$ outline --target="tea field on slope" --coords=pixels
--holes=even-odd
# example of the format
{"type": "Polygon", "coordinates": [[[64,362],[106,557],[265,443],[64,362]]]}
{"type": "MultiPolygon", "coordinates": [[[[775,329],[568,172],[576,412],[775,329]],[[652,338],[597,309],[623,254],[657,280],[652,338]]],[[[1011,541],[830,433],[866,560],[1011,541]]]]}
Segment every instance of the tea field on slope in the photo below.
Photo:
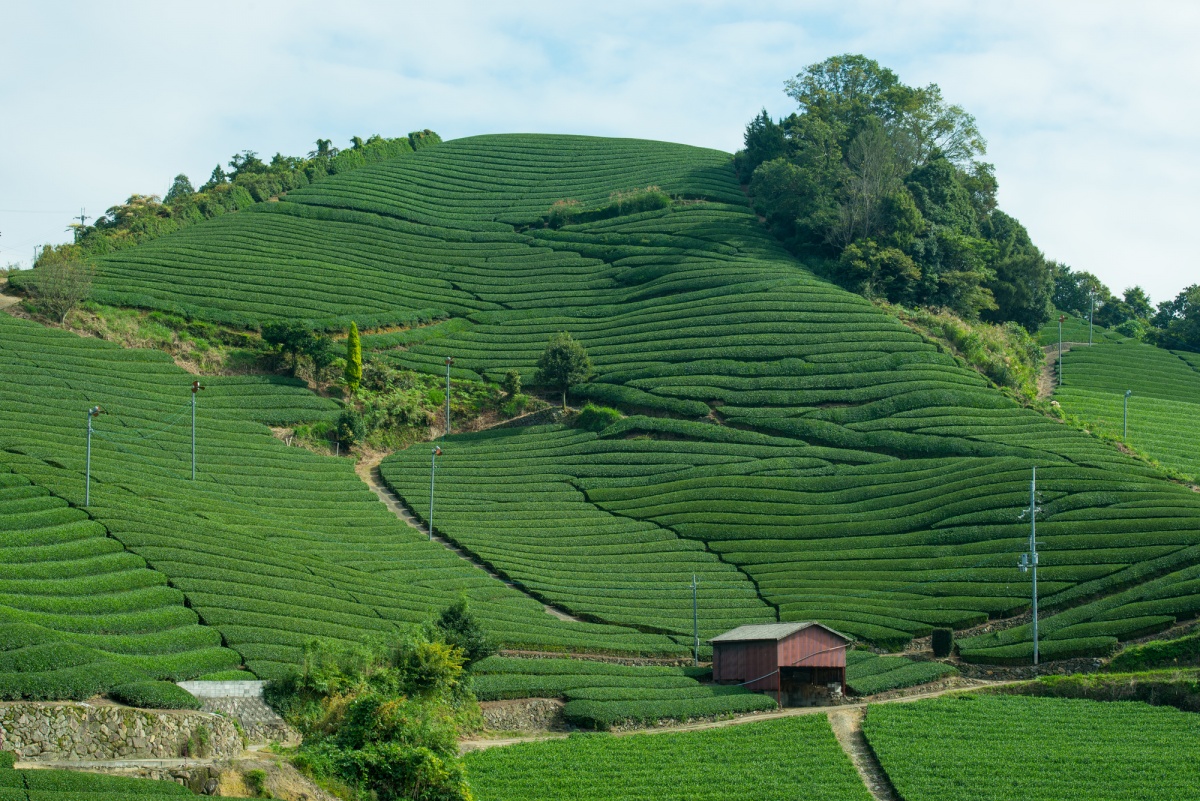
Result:
{"type": "Polygon", "coordinates": [[[615,738],[608,735],[573,735],[567,739],[489,749],[466,754],[465,760],[473,788],[481,801],[543,801],[603,799],[617,801],[651,799],[722,801],[784,801],[800,797],[822,801],[868,801],[871,797],[836,740],[824,715],[811,715],[688,733],[645,734],[615,738]]]}
{"type": "Polygon", "coordinates": [[[1106,702],[1045,698],[969,696],[869,707],[863,729],[865,735],[898,792],[907,801],[1008,801],[1015,798],[1050,801],[1079,797],[1099,801],[1138,799],[1178,801],[1200,797],[1200,716],[1167,707],[1153,707],[1137,702],[1106,702]]]}
{"type": "Polygon", "coordinates": [[[156,678],[187,678],[245,662],[264,678],[299,660],[300,647],[312,636],[354,641],[424,620],[466,591],[479,617],[500,641],[534,648],[668,652],[686,650],[666,637],[611,626],[562,622],[546,614],[540,604],[496,581],[398,521],[355,476],[351,461],[318,456],[280,443],[264,424],[328,417],[334,406],[285,380],[261,378],[211,378],[199,399],[197,480],[190,481],[190,376],[157,351],[127,350],[0,315],[0,467],[5,498],[0,515],[17,526],[0,530],[6,561],[1,612],[7,633],[0,671],[11,680],[13,670],[24,672],[24,690],[35,693],[55,662],[50,656],[139,667],[156,678]],[[91,505],[83,513],[86,410],[97,403],[108,412],[94,420],[91,505]]]}
{"type": "MultiPolygon", "coordinates": [[[[1121,638],[1195,614],[1187,578],[1200,538],[1199,500],[1108,445],[1019,406],[874,305],[815,277],[768,236],[747,207],[725,154],[660,143],[580,137],[489,136],[451,142],[291,193],[282,201],[112,255],[100,265],[99,284],[113,301],[182,309],[209,319],[307,318],[336,324],[451,316],[437,327],[364,338],[384,360],[419,370],[441,371],[445,354],[455,355],[455,376],[497,378],[508,368],[532,377],[534,362],[551,333],[568,329],[590,350],[598,375],[575,396],[670,417],[584,443],[539,431],[462,441],[471,461],[455,461],[459,440],[449,440],[441,531],[531,591],[582,615],[687,640],[686,585],[694,572],[710,595],[703,626],[711,633],[735,617],[817,618],[877,643],[897,644],[938,624],[959,626],[1023,611],[1029,588],[1014,566],[1028,532],[1021,518],[1030,467],[1042,467],[1046,546],[1044,607],[1052,613],[1079,600],[1136,588],[1150,577],[1179,577],[1179,598],[1142,598],[1088,619],[1057,619],[1056,654],[1103,653],[1121,638]],[[612,193],[655,182],[681,198],[672,207],[550,229],[543,224],[551,203],[567,197],[593,207],[612,193]],[[661,587],[639,564],[661,563],[661,587]],[[729,426],[689,425],[704,417],[729,426]]],[[[383,472],[418,515],[428,509],[427,458],[414,450],[385,463],[383,472]]],[[[996,644],[973,643],[978,659],[995,646],[1001,659],[1020,651],[1019,629],[996,644]]]]}
{"type": "Polygon", "coordinates": [[[1200,479],[1200,388],[1200,370],[1186,358],[1195,354],[1177,354],[1131,340],[1118,343],[1106,343],[1087,348],[1075,348],[1064,356],[1064,385],[1053,394],[1064,410],[1115,439],[1121,439],[1124,433],[1124,394],[1130,390],[1127,444],[1164,465],[1194,479],[1200,479]]]}

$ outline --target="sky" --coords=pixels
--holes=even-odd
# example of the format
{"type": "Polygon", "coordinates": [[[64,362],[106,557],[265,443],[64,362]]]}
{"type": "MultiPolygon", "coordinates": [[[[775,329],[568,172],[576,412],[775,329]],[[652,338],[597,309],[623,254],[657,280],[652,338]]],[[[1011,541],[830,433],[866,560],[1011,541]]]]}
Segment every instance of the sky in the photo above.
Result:
{"type": "Polygon", "coordinates": [[[495,132],[571,133],[659,139],[733,151],[741,146],[745,125],[762,107],[778,118],[795,109],[782,84],[807,66],[839,53],[861,53],[893,69],[907,85],[939,84],[947,100],[975,115],[1000,182],[1000,207],[1022,221],[1047,257],[1096,274],[1116,292],[1138,283],[1159,302],[1200,281],[1191,226],[1200,215],[1200,47],[1200,3],[1043,0],[994,3],[905,0],[901,2],[581,2],[235,2],[71,2],[0,0],[0,264],[28,263],[37,244],[68,241],[66,226],[82,207],[91,218],[134,193],[163,194],[180,171],[198,185],[237,151],[305,155],[318,137],[343,147],[352,135],[398,135],[429,127],[446,139],[495,132]]]}

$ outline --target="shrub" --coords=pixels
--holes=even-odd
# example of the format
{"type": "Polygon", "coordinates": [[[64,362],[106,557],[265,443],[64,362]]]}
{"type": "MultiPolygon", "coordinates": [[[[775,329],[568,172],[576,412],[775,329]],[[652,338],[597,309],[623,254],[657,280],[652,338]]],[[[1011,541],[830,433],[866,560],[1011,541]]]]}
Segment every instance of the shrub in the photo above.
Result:
{"type": "Polygon", "coordinates": [[[948,657],[951,653],[953,648],[953,630],[944,628],[933,629],[932,636],[932,648],[934,656],[940,658],[948,657]]]}
{"type": "Polygon", "coordinates": [[[141,681],[119,685],[108,692],[112,699],[129,706],[151,709],[201,709],[201,702],[190,693],[172,682],[160,681],[141,681]]]}
{"type": "Polygon", "coordinates": [[[514,369],[508,369],[505,373],[501,382],[501,387],[504,392],[511,397],[514,397],[522,392],[522,378],[520,372],[514,369]]]}
{"type": "Polygon", "coordinates": [[[1129,647],[1114,657],[1108,667],[1112,670],[1131,671],[1170,667],[1188,666],[1200,664],[1200,633],[1173,640],[1155,641],[1129,647]]]}
{"type": "Polygon", "coordinates": [[[339,440],[350,445],[356,444],[364,438],[366,431],[362,415],[355,409],[347,408],[342,411],[337,420],[336,429],[339,440]]]}
{"type": "Polygon", "coordinates": [[[466,667],[497,652],[497,647],[470,611],[467,599],[464,595],[442,612],[435,625],[438,632],[446,643],[461,649],[466,656],[466,667]]]}
{"type": "Polygon", "coordinates": [[[616,410],[608,407],[598,406],[588,402],[578,416],[576,426],[582,429],[598,433],[621,419],[621,414],[616,410]]]}
{"type": "Polygon", "coordinates": [[[7,769],[12,769],[16,760],[16,754],[9,751],[0,751],[0,770],[7,769]]]}

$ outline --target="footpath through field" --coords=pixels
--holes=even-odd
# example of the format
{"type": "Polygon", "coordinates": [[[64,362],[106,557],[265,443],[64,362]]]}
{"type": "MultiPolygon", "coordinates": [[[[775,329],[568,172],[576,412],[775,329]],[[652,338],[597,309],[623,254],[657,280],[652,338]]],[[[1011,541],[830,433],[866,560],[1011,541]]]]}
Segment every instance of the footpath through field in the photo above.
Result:
{"type": "MultiPolygon", "coordinates": [[[[706,730],[800,715],[831,714],[857,710],[861,712],[872,705],[913,702],[955,693],[969,692],[983,688],[996,687],[1019,683],[1015,680],[991,681],[976,679],[966,679],[960,686],[947,687],[932,691],[833,706],[794,707],[768,712],[749,714],[723,720],[699,722],[613,732],[614,736],[647,735],[706,730]]],[[[570,733],[562,732],[500,738],[476,738],[460,741],[460,751],[480,750],[517,744],[567,738],[570,733]]]]}
{"type": "MultiPolygon", "coordinates": [[[[379,466],[386,455],[378,454],[360,460],[355,467],[356,473],[379,498],[389,510],[405,523],[424,535],[429,536],[429,528],[414,517],[395,494],[384,482],[380,473],[379,466]]],[[[477,568],[481,569],[491,577],[513,589],[526,594],[524,589],[473,558],[456,545],[435,533],[430,539],[440,544],[477,568]]],[[[545,603],[539,599],[533,598],[543,605],[545,613],[564,621],[583,622],[561,609],[545,603]]]]}

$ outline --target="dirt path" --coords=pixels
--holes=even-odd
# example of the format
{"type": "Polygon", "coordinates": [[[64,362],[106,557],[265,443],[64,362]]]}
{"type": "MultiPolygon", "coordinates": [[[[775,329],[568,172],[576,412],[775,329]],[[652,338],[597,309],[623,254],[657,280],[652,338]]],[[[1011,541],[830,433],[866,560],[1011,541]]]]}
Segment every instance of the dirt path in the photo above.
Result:
{"type": "MultiPolygon", "coordinates": [[[[997,687],[1022,682],[1012,681],[967,680],[963,686],[949,687],[927,692],[917,692],[907,695],[833,706],[795,707],[760,713],[755,713],[727,719],[612,732],[616,736],[633,736],[708,730],[803,715],[842,713],[857,710],[860,717],[870,705],[914,702],[956,693],[968,692],[987,687],[997,687]]],[[[460,741],[460,751],[480,750],[529,742],[536,742],[567,738],[567,733],[548,733],[498,738],[476,738],[460,741]]]]}
{"type": "MultiPolygon", "coordinates": [[[[1038,398],[1043,400],[1049,398],[1057,388],[1058,374],[1058,348],[1057,344],[1044,346],[1043,350],[1045,357],[1043,365],[1038,381],[1038,398]]],[[[1062,344],[1062,353],[1067,353],[1074,347],[1088,347],[1088,343],[1078,342],[1064,342],[1062,344]]]]}
{"type": "MultiPolygon", "coordinates": [[[[382,479],[379,468],[384,455],[374,455],[358,462],[355,467],[356,473],[379,498],[390,511],[409,526],[424,535],[429,536],[429,527],[420,522],[403,504],[382,479]]],[[[511,588],[528,595],[524,590],[486,566],[477,561],[452,542],[435,533],[431,539],[496,580],[511,588]]],[[[536,599],[542,606],[546,613],[563,621],[582,622],[580,619],[563,610],[536,599]]]]}
{"type": "Polygon", "coordinates": [[[876,801],[902,801],[863,733],[862,724],[865,714],[865,709],[857,708],[831,710],[828,716],[831,727],[839,743],[850,759],[868,790],[876,801]]]}
{"type": "Polygon", "coordinates": [[[2,294],[6,284],[0,284],[0,311],[15,305],[20,302],[20,298],[14,296],[2,294]]]}

